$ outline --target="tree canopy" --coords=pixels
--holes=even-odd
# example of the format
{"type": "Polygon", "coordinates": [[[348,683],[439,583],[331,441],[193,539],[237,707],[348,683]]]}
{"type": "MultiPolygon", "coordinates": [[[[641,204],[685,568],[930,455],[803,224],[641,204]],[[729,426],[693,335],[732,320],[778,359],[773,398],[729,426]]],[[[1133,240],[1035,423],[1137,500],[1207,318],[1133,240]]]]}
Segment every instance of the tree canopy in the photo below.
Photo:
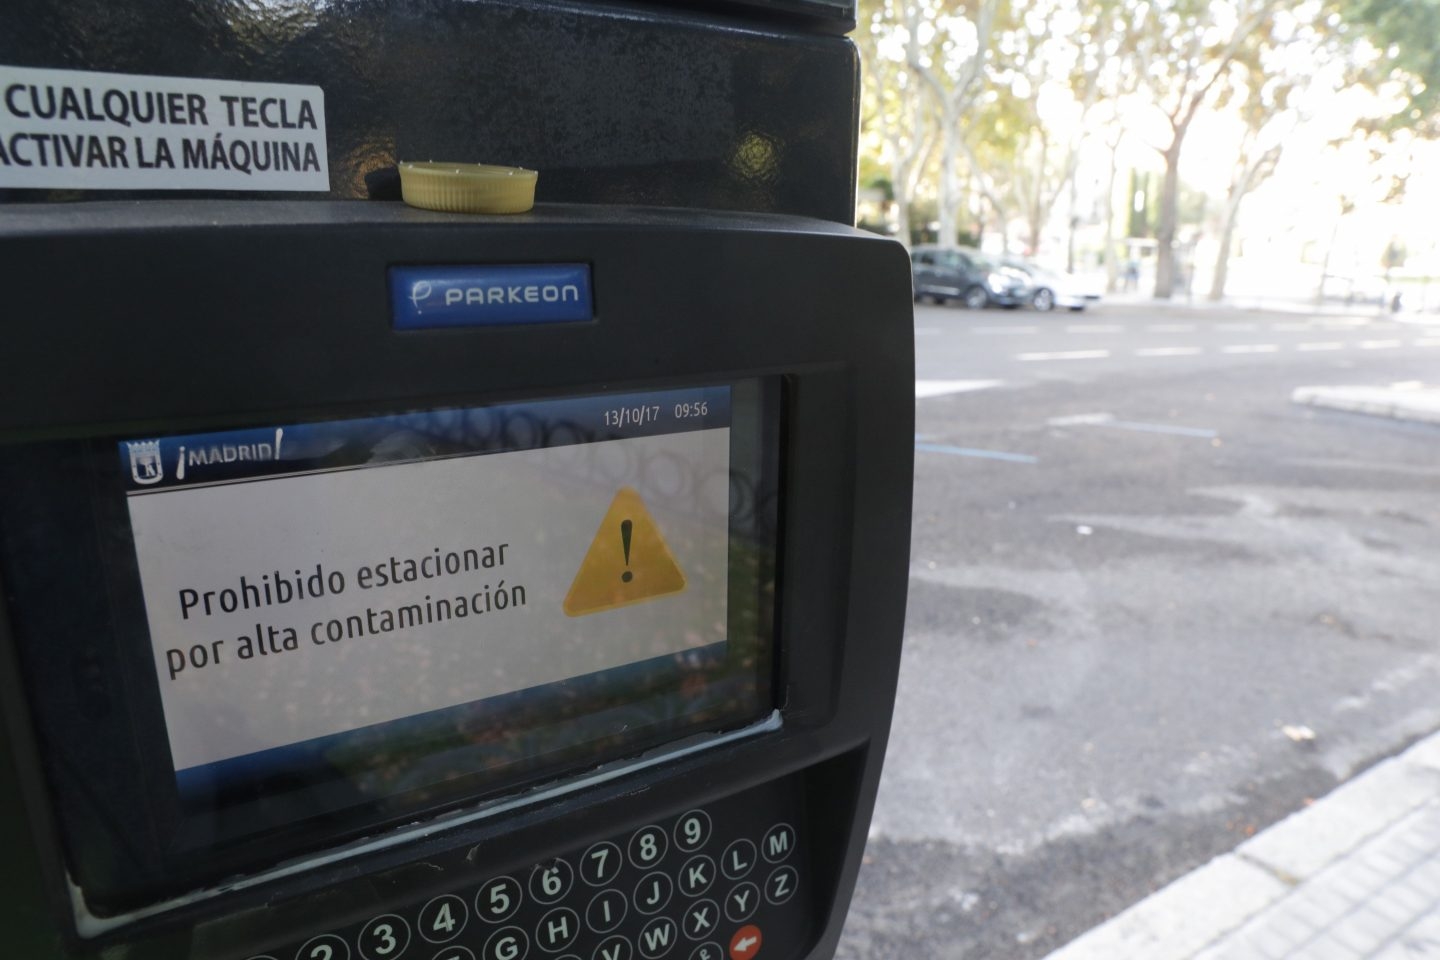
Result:
{"type": "MultiPolygon", "coordinates": [[[[1181,165],[1197,116],[1224,115],[1238,131],[1230,189],[1220,201],[1222,229],[1231,230],[1241,201],[1278,168],[1284,131],[1304,119],[1299,104],[1326,84],[1331,95],[1346,87],[1370,89],[1375,109],[1355,121],[1356,136],[1440,135],[1440,0],[1028,0],[861,0],[857,41],[867,67],[865,126],[907,241],[910,231],[909,211],[918,196],[931,198],[940,242],[954,242],[959,233],[998,235],[1004,245],[1032,253],[1045,242],[1045,227],[1064,217],[1073,226],[1080,216],[1077,172],[1085,151],[1108,150],[1112,167],[1103,205],[1114,201],[1117,146],[1126,140],[1153,148],[1161,174],[1153,218],[1157,256],[1156,296],[1168,296],[1175,286],[1174,258],[1179,242],[1181,165]]],[[[1090,213],[1109,225],[1123,220],[1118,209],[1090,213]]]]}

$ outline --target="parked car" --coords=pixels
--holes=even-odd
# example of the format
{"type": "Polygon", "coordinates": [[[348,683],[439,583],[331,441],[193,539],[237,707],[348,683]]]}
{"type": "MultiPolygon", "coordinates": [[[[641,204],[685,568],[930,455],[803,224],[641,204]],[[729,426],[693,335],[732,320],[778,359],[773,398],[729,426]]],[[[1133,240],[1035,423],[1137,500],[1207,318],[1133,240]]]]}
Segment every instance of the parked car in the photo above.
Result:
{"type": "Polygon", "coordinates": [[[1007,267],[1025,274],[1031,289],[1029,303],[1037,311],[1047,312],[1060,307],[1079,313],[1100,300],[1099,292],[1085,287],[1084,283],[1073,275],[1052,271],[1031,262],[1017,258],[1006,258],[1002,262],[1007,267]]]}
{"type": "Polygon", "coordinates": [[[926,245],[916,247],[911,251],[914,295],[917,301],[928,297],[938,304],[958,298],[967,308],[976,309],[991,305],[1013,308],[1030,302],[1031,292],[1026,274],[996,263],[974,249],[926,245]]]}

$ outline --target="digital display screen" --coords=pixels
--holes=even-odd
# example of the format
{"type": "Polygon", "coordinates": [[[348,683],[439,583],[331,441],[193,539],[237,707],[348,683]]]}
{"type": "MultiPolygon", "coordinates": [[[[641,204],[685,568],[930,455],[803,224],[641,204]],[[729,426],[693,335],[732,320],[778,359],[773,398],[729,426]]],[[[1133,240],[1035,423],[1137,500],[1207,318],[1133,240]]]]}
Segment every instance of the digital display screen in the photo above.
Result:
{"type": "Polygon", "coordinates": [[[734,727],[769,714],[775,505],[764,478],[776,434],[763,380],[727,385],[434,410],[198,434],[124,438],[116,448],[171,765],[183,813],[228,811],[231,824],[281,822],[388,798],[443,799],[460,783],[471,794],[541,774],[612,759],[687,734],[734,727]]]}

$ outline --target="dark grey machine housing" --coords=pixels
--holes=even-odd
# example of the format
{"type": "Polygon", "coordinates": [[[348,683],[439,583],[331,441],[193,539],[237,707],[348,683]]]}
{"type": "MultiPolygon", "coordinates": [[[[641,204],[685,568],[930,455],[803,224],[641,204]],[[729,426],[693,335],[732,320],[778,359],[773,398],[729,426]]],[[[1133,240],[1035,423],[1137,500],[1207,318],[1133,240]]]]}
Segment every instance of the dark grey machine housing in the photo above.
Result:
{"type": "MultiPolygon", "coordinates": [[[[276,4],[178,0],[10,0],[0,5],[0,65],[315,85],[324,89],[332,198],[399,197],[391,168],[396,160],[471,160],[539,169],[539,201],[632,204],[785,213],[851,224],[855,194],[859,79],[856,51],[842,33],[853,25],[853,4],[823,0],[690,0],[639,2],[580,0],[293,0],[276,4]]],[[[74,200],[76,191],[0,190],[0,202],[74,200]]]]}
{"type": "MultiPolygon", "coordinates": [[[[715,824],[714,859],[725,856],[729,834],[760,842],[783,823],[799,891],[787,903],[763,906],[764,958],[830,957],[838,939],[863,849],[890,723],[905,605],[913,446],[913,348],[908,259],[899,245],[837,225],[773,215],[553,206],[508,219],[417,212],[398,203],[138,202],[0,206],[0,264],[9,297],[0,394],[0,445],[380,409],[709,382],[740,376],[772,376],[782,383],[776,706],[780,728],[573,792],[519,803],[495,816],[370,853],[309,864],[266,881],[170,906],[87,938],[77,936],[71,906],[69,843],[56,811],[93,793],[122,789],[124,757],[80,766],[52,763],[67,745],[36,738],[47,709],[144,737],[154,710],[108,682],[105,637],[62,635],[44,638],[64,651],[46,687],[24,684],[4,605],[0,609],[0,667],[6,722],[0,785],[0,830],[7,853],[0,912],[10,955],[36,958],[90,955],[115,947],[126,958],[310,958],[300,948],[321,933],[354,946],[367,921],[381,915],[412,916],[435,897],[456,893],[469,901],[489,876],[527,876],[532,865],[559,855],[574,862],[593,842],[620,843],[648,824],[668,830],[685,811],[704,809],[715,824]],[[597,304],[592,322],[400,332],[392,327],[385,272],[392,263],[548,262],[590,263],[597,304]]],[[[492,931],[475,917],[456,943],[485,958],[492,931]]],[[[64,570],[68,543],[32,560],[42,570],[64,570]]],[[[417,938],[403,957],[450,956],[417,938]]],[[[143,848],[145,811],[135,810],[131,826],[143,848]]],[[[667,955],[685,958],[696,944],[683,938],[667,955]]],[[[588,960],[598,936],[573,951],[588,960]]]]}
{"type": "MultiPolygon", "coordinates": [[[[757,960],[831,957],[854,887],[888,736],[904,617],[913,453],[913,338],[909,260],[895,243],[853,230],[860,66],[850,41],[855,5],[845,0],[297,0],[280,4],[174,0],[13,0],[0,5],[0,63],[14,66],[317,85],[324,90],[331,190],[308,195],[0,189],[0,529],[26,576],[0,579],[0,923],[5,957],[135,960],[515,960],[472,908],[494,877],[530,878],[531,868],[659,828],[671,835],[694,810],[714,823],[704,855],[720,870],[734,842],[755,844],[753,871],[673,894],[671,914],[713,901],[724,935],[668,943],[664,960],[728,960],[730,932],[754,924],[765,932],[757,960]],[[138,785],[142,745],[164,735],[159,704],[116,677],[134,657],[97,582],[74,582],[92,545],[27,524],[9,504],[88,494],[83,475],[17,472],[10,450],[401,410],[684,387],[756,378],[776,386],[778,434],[774,721],[759,732],[641,766],[556,771],[547,788],[458,799],[420,824],[377,820],[358,832],[283,834],[182,877],[138,785]],[[396,331],[386,276],[395,264],[587,264],[594,282],[594,318],[581,323],[396,331]],[[506,219],[428,214],[400,205],[393,165],[400,159],[465,159],[539,169],[536,211],[506,219]],[[468,925],[443,945],[420,936],[418,914],[454,894],[472,907],[468,925]],[[127,878],[132,896],[76,915],[86,872],[127,878]],[[409,923],[405,946],[377,954],[374,923],[389,916],[409,923]],[[725,897],[751,883],[759,905],[744,921],[723,917],[725,897]],[[38,606],[54,626],[39,635],[25,621],[38,606]],[[118,853],[93,862],[102,835],[118,853]]],[[[564,903],[528,902],[507,924],[529,933],[527,960],[657,960],[638,946],[655,919],[632,906],[622,926],[546,951],[535,933],[572,904],[579,924],[599,891],[578,877],[564,903]],[[631,953],[599,951],[619,934],[631,953]]],[[[649,874],[630,863],[616,883],[630,899],[649,874]]],[[[673,844],[665,868],[675,885],[692,859],[673,844]]]]}

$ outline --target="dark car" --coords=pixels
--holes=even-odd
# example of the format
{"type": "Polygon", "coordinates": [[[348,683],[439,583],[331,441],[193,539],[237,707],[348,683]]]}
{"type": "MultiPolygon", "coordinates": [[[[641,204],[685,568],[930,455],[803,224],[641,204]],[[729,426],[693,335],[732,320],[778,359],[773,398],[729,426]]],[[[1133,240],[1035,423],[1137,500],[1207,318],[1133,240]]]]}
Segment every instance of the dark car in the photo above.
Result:
{"type": "Polygon", "coordinates": [[[1028,279],[1024,273],[995,263],[976,250],[957,247],[917,246],[911,251],[914,295],[917,301],[927,297],[938,303],[957,298],[972,310],[995,304],[1012,308],[1029,302],[1031,292],[1028,279]]]}

